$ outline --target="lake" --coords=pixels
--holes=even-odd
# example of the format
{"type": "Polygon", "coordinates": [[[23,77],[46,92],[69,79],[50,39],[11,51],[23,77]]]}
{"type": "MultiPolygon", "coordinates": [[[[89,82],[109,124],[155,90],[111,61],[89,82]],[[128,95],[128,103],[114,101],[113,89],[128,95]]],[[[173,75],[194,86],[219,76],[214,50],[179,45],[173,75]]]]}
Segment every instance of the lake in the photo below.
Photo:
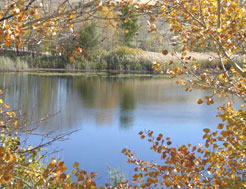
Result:
{"type": "MultiPolygon", "coordinates": [[[[80,162],[80,168],[90,171],[97,172],[96,182],[100,185],[108,181],[108,173],[107,164],[114,168],[120,168],[129,179],[133,172],[132,166],[126,163],[126,159],[121,151],[125,146],[136,152],[137,156],[147,160],[160,161],[157,155],[149,150],[149,144],[145,141],[140,139],[138,135],[139,131],[153,130],[156,134],[161,133],[165,136],[171,137],[174,146],[191,143],[193,144],[202,143],[203,129],[206,128],[214,129],[220,121],[216,116],[219,111],[215,108],[223,101],[217,101],[216,104],[210,106],[197,104],[197,100],[201,97],[209,95],[209,91],[199,90],[197,89],[192,92],[185,92],[185,88],[176,84],[175,80],[145,75],[137,76],[98,74],[80,74],[38,73],[8,73],[4,74],[0,74],[0,88],[4,89],[5,102],[9,103],[13,109],[21,109],[23,113],[29,120],[36,121],[44,117],[49,114],[59,112],[56,116],[51,118],[45,123],[40,126],[39,131],[43,133],[53,131],[58,133],[79,130],[70,136],[70,140],[55,143],[51,148],[62,150],[53,156],[63,159],[71,170],[74,161],[80,162]]],[[[31,143],[36,143],[38,139],[34,137],[30,137],[31,143]]]]}

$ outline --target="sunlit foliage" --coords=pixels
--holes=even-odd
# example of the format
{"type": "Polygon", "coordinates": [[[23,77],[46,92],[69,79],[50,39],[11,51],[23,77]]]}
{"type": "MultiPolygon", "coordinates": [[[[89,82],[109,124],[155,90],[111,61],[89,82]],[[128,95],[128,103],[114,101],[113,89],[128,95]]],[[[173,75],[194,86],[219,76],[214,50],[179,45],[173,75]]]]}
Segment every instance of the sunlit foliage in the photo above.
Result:
{"type": "Polygon", "coordinates": [[[18,117],[16,116],[16,112],[10,110],[9,105],[4,103],[1,97],[3,92],[0,89],[0,125],[1,129],[0,142],[0,187],[3,188],[34,188],[38,187],[43,188],[82,188],[86,187],[91,188],[96,188],[96,184],[93,180],[97,173],[90,173],[90,174],[83,170],[79,170],[79,164],[74,162],[74,169],[71,173],[67,173],[67,168],[65,164],[58,159],[52,159],[46,165],[43,161],[44,155],[40,151],[42,146],[33,147],[29,145],[27,146],[22,146],[20,137],[17,132],[19,127],[20,127],[18,117]],[[72,176],[76,178],[75,180],[72,180],[72,176]]]}
{"type": "MultiPolygon", "coordinates": [[[[179,1],[157,1],[156,6],[150,6],[150,8],[146,9],[149,15],[150,23],[155,23],[155,17],[160,17],[169,23],[171,31],[178,36],[178,40],[182,42],[183,46],[181,55],[179,56],[180,62],[179,66],[174,65],[172,69],[167,70],[167,73],[171,74],[173,77],[183,75],[193,76],[196,75],[199,65],[195,58],[188,54],[193,50],[196,43],[202,48],[206,48],[208,43],[210,44],[211,58],[207,61],[219,61],[220,65],[215,68],[204,70],[200,73],[200,77],[195,76],[195,79],[180,83],[191,89],[196,84],[203,88],[214,88],[214,94],[210,96],[219,95],[219,96],[228,95],[228,92],[233,94],[243,99],[245,98],[244,88],[245,66],[245,38],[244,34],[246,30],[245,23],[245,4],[237,0],[228,0],[224,1],[220,0],[215,0],[209,1],[205,0],[187,1],[183,0],[179,1]]],[[[153,68],[160,72],[161,68],[156,64],[154,64],[153,68]]],[[[163,55],[168,53],[165,49],[163,55]]],[[[156,32],[156,30],[151,30],[151,32],[156,32]]]]}
{"type": "Polygon", "coordinates": [[[151,148],[154,151],[159,154],[163,162],[161,165],[154,162],[139,160],[134,153],[127,149],[123,149],[122,151],[128,158],[128,162],[136,165],[133,182],[142,182],[142,187],[158,187],[165,186],[169,187],[194,188],[206,187],[211,188],[215,187],[228,188],[242,188],[246,187],[245,173],[246,167],[246,158],[245,147],[246,139],[245,135],[246,131],[245,122],[245,118],[246,112],[244,108],[238,111],[237,111],[232,108],[230,103],[219,108],[221,112],[218,116],[221,117],[224,123],[218,125],[217,130],[213,131],[209,129],[204,129],[204,144],[194,145],[182,145],[176,148],[172,146],[171,139],[160,134],[155,137],[152,130],[145,133],[141,132],[139,134],[142,139],[147,138],[150,143],[152,143],[151,148]]]}
{"type": "MultiPolygon", "coordinates": [[[[245,103],[245,62],[244,57],[245,35],[246,30],[245,23],[246,19],[245,14],[245,4],[236,0],[215,0],[209,1],[205,0],[189,1],[182,0],[178,1],[171,1],[157,1],[155,6],[151,5],[144,10],[149,14],[149,22],[152,26],[155,21],[155,17],[161,17],[169,23],[171,31],[178,35],[183,45],[182,53],[180,57],[180,64],[167,71],[171,76],[180,78],[185,75],[184,79],[180,79],[177,83],[181,84],[187,87],[186,91],[191,91],[194,86],[198,86],[204,89],[208,88],[213,90],[212,94],[203,99],[198,99],[197,103],[201,104],[205,102],[209,105],[214,103],[214,98],[217,94],[218,97],[233,95],[239,97],[239,102],[245,103]],[[205,48],[208,42],[214,44],[210,48],[213,55],[209,61],[217,58],[220,62],[220,66],[213,69],[208,69],[198,74],[196,72],[198,65],[195,58],[189,55],[195,44],[205,48]]],[[[141,132],[139,134],[143,140],[145,137],[152,145],[150,149],[160,154],[161,164],[156,163],[139,159],[135,155],[131,150],[125,148],[121,151],[128,157],[128,162],[136,165],[135,174],[133,177],[133,183],[140,183],[142,187],[157,187],[206,188],[246,188],[245,165],[246,161],[245,150],[246,138],[245,105],[243,104],[239,110],[233,108],[232,102],[217,108],[221,112],[217,115],[222,119],[223,123],[219,124],[216,130],[204,129],[204,144],[196,145],[182,145],[178,147],[173,147],[171,140],[162,134],[154,136],[153,131],[141,132]]],[[[152,65],[156,71],[161,72],[160,64],[156,62],[152,65]]],[[[163,52],[164,56],[169,53],[166,49],[163,52]]],[[[158,32],[158,29],[153,29],[149,32],[158,32]]]]}
{"type": "MultiPolygon", "coordinates": [[[[161,18],[169,23],[171,31],[178,36],[183,45],[181,54],[179,58],[181,63],[166,71],[173,77],[187,76],[177,82],[187,87],[186,91],[192,91],[193,86],[214,89],[211,95],[197,101],[199,105],[205,102],[209,105],[214,103],[214,96],[226,97],[232,94],[244,102],[246,87],[245,57],[246,17],[245,4],[238,0],[179,0],[157,1],[153,3],[135,3],[131,0],[127,1],[110,1],[106,2],[94,1],[73,5],[66,1],[56,6],[55,11],[48,5],[48,1],[24,0],[16,0],[3,4],[0,9],[0,38],[2,46],[21,48],[33,40],[38,44],[45,39],[69,32],[74,33],[75,23],[92,18],[95,12],[102,11],[104,6],[115,7],[124,12],[126,7],[132,7],[139,13],[147,15],[149,32],[158,35],[158,29],[155,24],[157,18],[161,18]],[[218,59],[221,65],[213,69],[208,69],[197,75],[198,64],[195,58],[190,56],[188,52],[193,51],[195,45],[202,48],[208,47],[213,54],[210,61],[218,59]]],[[[152,145],[151,149],[159,154],[163,164],[155,163],[138,159],[132,151],[126,148],[121,151],[128,157],[128,162],[136,165],[133,181],[144,188],[156,187],[211,188],[246,188],[246,182],[246,122],[246,112],[244,104],[239,110],[233,108],[230,102],[218,108],[220,112],[218,115],[224,123],[219,124],[216,130],[204,129],[204,144],[198,145],[182,145],[174,148],[170,139],[162,134],[155,136],[152,131],[138,133],[142,139],[147,138],[152,145]]],[[[44,188],[95,188],[96,184],[93,180],[95,173],[90,174],[78,168],[78,163],[74,163],[74,169],[71,174],[66,173],[67,168],[62,161],[53,159],[47,164],[41,164],[43,158],[40,153],[41,147],[22,147],[20,138],[16,132],[23,127],[16,117],[16,112],[10,111],[9,105],[4,103],[0,95],[0,125],[1,129],[0,148],[0,187],[15,187],[19,188],[28,187],[33,188],[37,186],[44,188]],[[75,181],[71,178],[75,175],[75,181]]],[[[125,31],[126,36],[130,36],[131,32],[127,25],[131,24],[131,17],[124,17],[125,31]]],[[[154,62],[153,68],[162,73],[159,62],[154,62]]],[[[128,186],[128,181],[119,185],[119,187],[128,186]]],[[[69,56],[70,63],[75,61],[74,56],[69,56]]],[[[171,52],[163,49],[163,56],[171,52]]],[[[81,53],[82,49],[78,47],[76,52],[81,53]]],[[[57,48],[56,53],[62,52],[57,48]]],[[[134,24],[134,33],[136,28],[134,24]]]]}

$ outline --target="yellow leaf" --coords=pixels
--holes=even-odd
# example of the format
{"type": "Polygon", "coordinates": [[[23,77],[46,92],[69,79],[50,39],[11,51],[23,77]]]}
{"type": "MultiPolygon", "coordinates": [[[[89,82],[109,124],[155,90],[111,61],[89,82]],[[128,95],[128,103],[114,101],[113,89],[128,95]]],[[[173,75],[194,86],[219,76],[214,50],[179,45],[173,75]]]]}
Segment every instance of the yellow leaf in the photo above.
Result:
{"type": "Polygon", "coordinates": [[[104,6],[100,5],[99,7],[98,5],[98,11],[103,11],[104,6]]]}
{"type": "Polygon", "coordinates": [[[129,22],[129,18],[127,18],[124,20],[124,24],[125,23],[129,22]]]}
{"type": "Polygon", "coordinates": [[[7,104],[4,105],[4,106],[9,109],[11,107],[7,104]]]}
{"type": "Polygon", "coordinates": [[[206,75],[208,74],[205,73],[201,73],[203,74],[200,74],[201,79],[204,80],[206,79],[206,75]]]}
{"type": "Polygon", "coordinates": [[[125,33],[128,34],[129,32],[128,28],[127,30],[126,28],[125,33]]]}
{"type": "Polygon", "coordinates": [[[18,125],[18,121],[16,119],[13,123],[14,126],[16,127],[18,125]]]}
{"type": "Polygon", "coordinates": [[[184,52],[182,53],[182,57],[184,57],[188,54],[185,52],[184,52]]]}
{"type": "Polygon", "coordinates": [[[224,75],[225,74],[220,74],[219,73],[218,78],[223,79],[224,75]]]}
{"type": "Polygon", "coordinates": [[[155,20],[155,18],[151,16],[150,18],[150,22],[154,22],[155,20]]]}
{"type": "Polygon", "coordinates": [[[221,28],[218,28],[217,31],[218,32],[220,33],[222,30],[221,28]]]}
{"type": "Polygon", "coordinates": [[[1,98],[0,100],[0,104],[3,104],[3,100],[1,98]]]}
{"type": "Polygon", "coordinates": [[[24,5],[24,0],[19,0],[19,3],[22,5],[24,5]]]}
{"type": "Polygon", "coordinates": [[[79,163],[77,162],[75,162],[73,166],[76,170],[79,166],[79,163]]]}
{"type": "Polygon", "coordinates": [[[71,63],[75,61],[74,57],[72,55],[69,59],[69,60],[71,63]]]}
{"type": "Polygon", "coordinates": [[[232,51],[230,50],[229,49],[228,53],[230,56],[233,55],[232,51]]]}

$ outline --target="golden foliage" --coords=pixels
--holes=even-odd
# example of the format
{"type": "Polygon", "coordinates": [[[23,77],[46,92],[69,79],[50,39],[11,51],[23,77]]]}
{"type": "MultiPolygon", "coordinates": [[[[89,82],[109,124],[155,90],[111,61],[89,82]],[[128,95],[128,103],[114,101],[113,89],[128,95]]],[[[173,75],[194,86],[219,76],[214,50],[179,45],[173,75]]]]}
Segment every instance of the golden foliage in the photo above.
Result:
{"type": "Polygon", "coordinates": [[[222,188],[244,188],[246,184],[245,169],[246,171],[246,155],[245,151],[246,137],[245,138],[246,128],[245,126],[246,122],[245,117],[246,113],[245,109],[236,110],[232,108],[231,104],[224,105],[219,108],[221,112],[218,116],[227,124],[219,124],[217,130],[212,132],[210,129],[204,129],[204,144],[202,145],[193,146],[190,144],[177,147],[171,146],[170,138],[164,138],[162,134],[159,134],[156,138],[153,134],[153,131],[149,131],[145,133],[139,131],[139,134],[142,139],[146,138],[152,144],[151,149],[160,155],[163,163],[159,164],[154,162],[144,161],[135,157],[135,154],[128,149],[123,149],[122,153],[126,155],[129,163],[132,163],[136,165],[135,171],[136,172],[133,177],[133,182],[142,182],[141,187],[168,187],[195,188],[206,187],[211,188],[215,187],[222,188]]]}
{"type": "MultiPolygon", "coordinates": [[[[9,105],[4,103],[0,94],[0,101],[2,102],[0,106],[0,128],[1,132],[0,139],[0,186],[3,188],[27,188],[25,187],[32,188],[38,187],[43,188],[96,188],[96,184],[92,179],[96,177],[96,173],[90,173],[90,174],[83,170],[79,170],[79,164],[77,163],[74,164],[74,170],[72,170],[71,174],[68,174],[66,165],[62,161],[54,159],[53,157],[47,165],[41,165],[43,156],[39,154],[40,148],[31,148],[29,145],[28,149],[21,147],[21,140],[18,134],[13,134],[13,128],[19,127],[15,112],[9,109],[9,105]],[[76,183],[71,179],[72,175],[76,177],[76,183]]],[[[0,90],[1,94],[3,92],[0,90]]]]}
{"type": "MultiPolygon", "coordinates": [[[[245,4],[240,4],[238,0],[170,0],[168,1],[159,1],[154,5],[146,3],[142,4],[137,3],[133,6],[141,13],[147,13],[149,20],[148,26],[150,33],[157,32],[156,21],[159,16],[170,24],[171,31],[178,36],[183,45],[180,61],[180,65],[174,67],[167,72],[173,77],[185,74],[195,76],[195,79],[179,81],[190,92],[195,85],[205,89],[212,88],[213,94],[197,101],[201,105],[205,100],[208,105],[213,104],[215,94],[219,97],[226,96],[233,94],[245,101],[246,95],[246,73],[244,69],[245,60],[236,61],[235,56],[245,56],[246,34],[246,9],[245,4]],[[188,54],[197,43],[199,47],[206,47],[208,43],[212,44],[211,50],[220,62],[220,68],[208,69],[198,75],[193,74],[197,72],[196,59],[188,54]],[[229,69],[225,67],[226,63],[230,65],[229,69]]],[[[154,136],[153,131],[139,133],[141,139],[146,139],[152,144],[151,149],[160,155],[163,164],[138,159],[132,151],[126,148],[121,151],[128,157],[128,162],[136,165],[133,183],[140,183],[140,187],[147,188],[153,187],[190,188],[246,188],[246,112],[244,103],[238,111],[233,108],[231,102],[218,108],[220,112],[218,116],[222,119],[223,123],[219,124],[216,130],[204,129],[204,145],[182,145],[178,147],[173,147],[170,138],[166,138],[161,134],[154,136]]],[[[19,188],[28,187],[33,188],[37,186],[41,188],[97,188],[93,179],[96,175],[79,169],[79,164],[75,163],[71,174],[67,174],[67,168],[63,161],[52,159],[46,166],[40,166],[41,159],[38,155],[39,149],[29,150],[21,147],[18,135],[6,135],[11,129],[16,130],[20,124],[15,112],[9,110],[9,105],[4,103],[0,95],[0,125],[1,129],[0,144],[0,187],[15,187],[19,188]],[[76,183],[71,178],[72,174],[76,177],[76,183]]],[[[0,40],[7,48],[14,44],[21,48],[30,34],[39,39],[52,37],[61,32],[74,29],[74,24],[81,16],[77,11],[83,12],[86,7],[95,6],[101,14],[112,13],[110,7],[116,6],[123,7],[125,2],[131,4],[135,2],[123,0],[119,2],[106,2],[107,7],[99,1],[91,1],[75,9],[70,9],[62,4],[54,13],[50,10],[40,6],[33,1],[15,0],[4,6],[0,11],[0,40]]],[[[152,64],[154,70],[161,72],[160,63],[156,62],[152,64]]],[[[128,53],[129,49],[125,49],[119,53],[128,53]]],[[[126,187],[127,183],[122,183],[119,187],[126,187]]],[[[163,50],[163,55],[167,55],[169,51],[163,50]]],[[[74,57],[70,56],[70,61],[74,62],[74,57]]],[[[77,49],[80,54],[83,49],[77,49]]],[[[123,21],[127,23],[128,19],[123,21]]]]}

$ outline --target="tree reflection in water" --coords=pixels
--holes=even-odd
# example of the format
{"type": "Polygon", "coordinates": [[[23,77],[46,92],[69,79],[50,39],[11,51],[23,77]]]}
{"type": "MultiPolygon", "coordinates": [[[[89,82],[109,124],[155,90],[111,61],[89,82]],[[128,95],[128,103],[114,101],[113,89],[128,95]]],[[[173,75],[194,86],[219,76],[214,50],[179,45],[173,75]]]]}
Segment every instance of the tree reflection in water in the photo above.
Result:
{"type": "Polygon", "coordinates": [[[104,75],[99,76],[91,74],[86,74],[74,75],[70,74],[66,75],[48,74],[44,73],[40,74],[31,74],[22,73],[18,74],[0,74],[0,88],[4,88],[6,92],[5,94],[6,100],[13,108],[22,108],[24,112],[29,120],[37,120],[48,114],[61,111],[56,117],[51,119],[48,123],[42,126],[42,130],[46,132],[50,130],[69,130],[92,126],[101,127],[117,125],[122,129],[130,129],[134,124],[136,108],[140,105],[163,104],[173,103],[178,104],[179,102],[196,103],[194,95],[200,96],[202,92],[193,93],[193,96],[185,95],[182,88],[177,89],[175,82],[170,80],[158,79],[151,77],[136,77],[132,78],[124,77],[115,77],[104,75]],[[181,94],[177,90],[183,91],[181,94]]]}

